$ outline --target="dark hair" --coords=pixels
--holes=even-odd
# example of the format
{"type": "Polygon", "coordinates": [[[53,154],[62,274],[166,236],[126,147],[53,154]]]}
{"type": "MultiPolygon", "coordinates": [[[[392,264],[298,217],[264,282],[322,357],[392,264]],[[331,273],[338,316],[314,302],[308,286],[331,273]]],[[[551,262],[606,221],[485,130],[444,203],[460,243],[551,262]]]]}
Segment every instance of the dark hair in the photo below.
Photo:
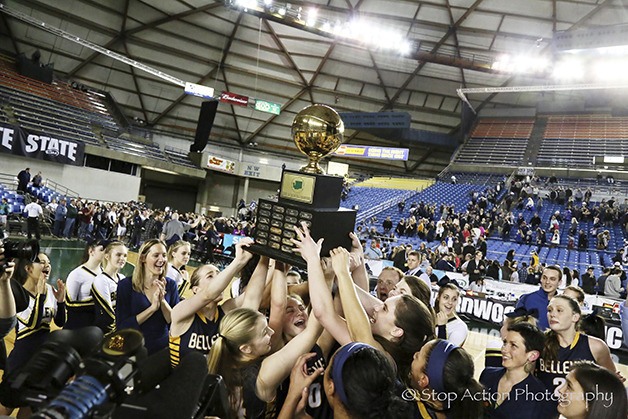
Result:
{"type": "Polygon", "coordinates": [[[401,280],[405,280],[410,290],[412,295],[429,307],[430,303],[431,295],[431,290],[424,281],[420,279],[414,275],[405,275],[401,280]]]}
{"type": "Polygon", "coordinates": [[[563,272],[562,268],[558,265],[554,265],[547,265],[543,268],[546,269],[548,269],[556,271],[559,275],[559,281],[561,277],[562,279],[563,272]]]}
{"type": "Polygon", "coordinates": [[[507,330],[515,332],[520,334],[524,341],[526,352],[535,351],[542,353],[544,346],[545,340],[545,336],[543,332],[536,326],[532,324],[524,322],[520,322],[508,326],[507,330]]]}
{"type": "MultiPolygon", "coordinates": [[[[480,400],[474,400],[474,397],[462,397],[466,394],[476,395],[483,392],[484,388],[478,381],[474,379],[474,363],[472,358],[467,351],[460,347],[458,347],[451,352],[447,358],[444,365],[442,375],[444,392],[456,395],[456,397],[448,397],[450,409],[447,416],[458,419],[475,419],[483,417],[484,409],[484,403],[480,400]]],[[[441,339],[437,339],[430,342],[431,346],[428,351],[427,356],[428,364],[433,350],[441,339]]]]}
{"type": "Polygon", "coordinates": [[[460,291],[458,287],[452,283],[445,283],[444,285],[440,286],[440,287],[434,302],[434,309],[435,313],[439,313],[439,301],[441,297],[445,290],[453,290],[460,294],[460,291]]]}
{"type": "MultiPolygon", "coordinates": [[[[355,352],[348,357],[342,367],[342,382],[334,382],[334,386],[341,386],[345,393],[347,401],[345,408],[353,417],[362,418],[413,418],[411,406],[394,392],[397,387],[394,368],[384,354],[374,348],[366,347],[355,352]]],[[[334,357],[329,368],[333,368],[335,361],[334,357]]]]}
{"type": "Polygon", "coordinates": [[[580,330],[587,335],[595,337],[605,341],[606,333],[605,322],[604,318],[599,315],[595,312],[594,312],[582,317],[580,322],[579,329],[580,330]]]}
{"type": "Polygon", "coordinates": [[[88,262],[90,256],[89,254],[90,250],[94,249],[99,246],[103,246],[103,251],[107,246],[109,243],[108,241],[98,240],[94,240],[96,241],[89,242],[84,248],[80,264],[84,264],[88,262]]]}
{"type": "Polygon", "coordinates": [[[628,399],[626,391],[621,381],[616,374],[591,362],[577,362],[571,365],[571,371],[583,390],[587,404],[587,412],[586,419],[596,419],[600,418],[611,419],[626,419],[626,413],[628,410],[628,399]],[[605,395],[612,394],[612,403],[605,397],[594,397],[600,393],[605,395]]]}
{"type": "Polygon", "coordinates": [[[434,318],[428,307],[416,297],[405,294],[399,296],[401,300],[396,307],[395,312],[395,325],[404,331],[403,335],[396,341],[390,341],[380,336],[374,336],[377,342],[381,344],[383,348],[395,361],[397,365],[397,372],[400,380],[406,382],[414,354],[422,348],[424,344],[434,337],[435,329],[435,323],[434,318]]]}
{"type": "Polygon", "coordinates": [[[26,282],[28,278],[28,273],[27,268],[33,264],[31,260],[24,258],[20,258],[15,261],[15,265],[14,272],[13,276],[15,280],[23,286],[26,282]]]}
{"type": "MultiPolygon", "coordinates": [[[[543,351],[542,356],[545,361],[558,361],[558,351],[560,346],[558,338],[558,334],[551,329],[545,332],[546,338],[545,345],[543,351]]],[[[574,313],[581,315],[581,310],[579,305],[577,301],[570,297],[562,295],[557,295],[551,299],[562,299],[568,302],[569,305],[574,313]]],[[[578,324],[576,324],[576,329],[578,329],[578,324]]]]}

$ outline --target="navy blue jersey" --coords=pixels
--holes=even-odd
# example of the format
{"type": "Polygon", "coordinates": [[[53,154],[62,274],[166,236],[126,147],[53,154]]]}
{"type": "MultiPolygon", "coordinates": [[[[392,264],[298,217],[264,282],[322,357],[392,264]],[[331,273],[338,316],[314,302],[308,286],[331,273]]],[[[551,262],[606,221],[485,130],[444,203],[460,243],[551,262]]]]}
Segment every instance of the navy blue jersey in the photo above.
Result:
{"type": "MultiPolygon", "coordinates": [[[[306,413],[310,415],[314,419],[329,419],[333,418],[333,411],[327,400],[325,391],[323,385],[324,378],[321,374],[310,386],[309,393],[306,409],[306,413]]],[[[315,345],[310,352],[315,352],[316,356],[308,361],[308,372],[312,373],[315,369],[320,368],[327,369],[327,363],[322,350],[318,345],[315,345]]]]}
{"type": "Polygon", "coordinates": [[[220,322],[225,315],[220,305],[217,309],[213,319],[207,319],[199,312],[195,313],[194,318],[190,326],[185,333],[177,337],[169,336],[169,343],[170,357],[173,368],[179,364],[181,358],[193,351],[201,352],[206,356],[209,352],[211,347],[218,335],[220,322]]]}
{"type": "Polygon", "coordinates": [[[551,393],[547,392],[546,386],[538,379],[531,374],[523,380],[513,386],[508,394],[507,398],[498,395],[498,388],[499,382],[506,372],[506,368],[501,367],[497,368],[489,367],[482,372],[479,382],[485,386],[487,393],[491,396],[484,399],[488,399],[487,417],[497,419],[510,419],[514,418],[521,419],[534,419],[550,417],[554,408],[550,400],[551,393]]]}
{"type": "Polygon", "coordinates": [[[558,360],[547,360],[540,357],[539,362],[538,371],[537,375],[550,392],[552,392],[565,381],[565,377],[569,372],[573,361],[586,360],[595,362],[595,359],[590,349],[587,335],[577,332],[573,341],[568,347],[559,347],[558,356],[558,360]]]}

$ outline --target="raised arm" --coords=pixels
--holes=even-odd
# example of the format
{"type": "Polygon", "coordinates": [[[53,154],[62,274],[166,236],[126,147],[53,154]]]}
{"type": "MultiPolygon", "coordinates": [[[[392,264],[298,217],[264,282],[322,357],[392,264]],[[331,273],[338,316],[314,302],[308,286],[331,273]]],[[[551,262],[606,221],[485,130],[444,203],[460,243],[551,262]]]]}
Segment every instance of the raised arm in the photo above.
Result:
{"type": "Polygon", "coordinates": [[[271,338],[271,343],[273,350],[280,349],[283,343],[283,318],[286,310],[287,302],[287,290],[285,265],[282,263],[277,263],[276,268],[273,273],[270,300],[270,306],[269,327],[275,331],[271,338]]]}
{"type": "Polygon", "coordinates": [[[364,250],[356,234],[352,232],[349,234],[352,241],[352,246],[350,254],[351,275],[355,284],[360,288],[368,293],[369,289],[369,281],[365,263],[364,250]]]}
{"type": "Polygon", "coordinates": [[[352,341],[363,342],[379,348],[379,344],[375,340],[372,333],[369,319],[366,312],[361,304],[356,292],[349,270],[349,254],[346,249],[339,247],[331,251],[332,264],[337,277],[340,296],[349,331],[352,341]]]}
{"type": "Polygon", "coordinates": [[[265,358],[261,365],[259,373],[256,382],[256,394],[258,398],[266,402],[272,401],[275,397],[277,388],[285,378],[289,376],[292,368],[300,356],[310,351],[316,342],[322,331],[322,327],[316,318],[312,315],[309,319],[305,330],[295,337],[280,350],[265,358]]]}
{"type": "Polygon", "coordinates": [[[269,258],[266,256],[261,256],[259,261],[244,292],[242,294],[235,298],[235,303],[236,307],[249,308],[256,310],[258,310],[260,306],[267,277],[269,265],[269,258]]]}
{"type": "Polygon", "coordinates": [[[303,231],[296,229],[298,239],[292,239],[298,251],[307,263],[308,280],[312,310],[315,316],[323,326],[336,340],[341,345],[351,342],[351,338],[345,322],[334,310],[333,300],[329,286],[326,282],[323,270],[321,266],[320,253],[323,238],[316,243],[311,237],[307,226],[303,224],[303,231]]]}
{"type": "Polygon", "coordinates": [[[179,302],[172,310],[172,326],[175,327],[180,323],[192,318],[194,314],[211,302],[217,300],[221,295],[230,282],[244,267],[252,257],[251,253],[245,250],[253,241],[247,238],[240,241],[235,247],[235,255],[234,259],[226,268],[210,281],[204,281],[205,286],[201,288],[191,297],[179,302]]]}

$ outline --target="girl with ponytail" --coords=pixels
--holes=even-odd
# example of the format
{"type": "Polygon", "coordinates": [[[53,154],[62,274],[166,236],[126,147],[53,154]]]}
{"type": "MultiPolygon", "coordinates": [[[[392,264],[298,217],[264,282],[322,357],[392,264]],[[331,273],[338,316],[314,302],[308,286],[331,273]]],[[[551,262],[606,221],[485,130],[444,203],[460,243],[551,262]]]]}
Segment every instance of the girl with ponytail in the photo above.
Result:
{"type": "Polygon", "coordinates": [[[247,308],[238,308],[228,313],[222,320],[219,327],[219,333],[208,355],[208,366],[209,374],[217,374],[223,377],[227,387],[230,405],[230,418],[241,417],[254,418],[263,417],[273,407],[271,402],[282,403],[276,400],[278,386],[290,375],[292,367],[301,355],[308,352],[323,330],[314,317],[310,318],[305,330],[291,340],[280,350],[270,355],[271,347],[271,337],[274,332],[268,325],[266,318],[258,311],[247,308]]]}
{"type": "Polygon", "coordinates": [[[553,393],[556,388],[563,383],[572,363],[579,360],[586,360],[591,361],[616,373],[615,366],[611,358],[608,346],[600,339],[579,332],[578,328],[581,317],[581,311],[578,302],[572,298],[564,295],[558,295],[551,299],[547,309],[550,330],[546,332],[546,340],[539,364],[538,377],[546,386],[549,392],[553,393]]]}
{"type": "Polygon", "coordinates": [[[449,418],[462,419],[475,419],[483,417],[484,411],[484,404],[482,399],[483,389],[482,385],[473,378],[474,372],[473,359],[465,350],[445,340],[435,339],[425,344],[420,351],[415,354],[411,367],[410,380],[412,387],[404,393],[404,398],[413,399],[417,402],[418,418],[426,418],[445,419],[449,418]]]}
{"type": "Polygon", "coordinates": [[[393,366],[384,354],[370,345],[357,342],[352,342],[340,348],[333,356],[325,372],[324,385],[326,395],[333,410],[334,418],[387,419],[400,419],[413,417],[411,406],[399,396],[395,390],[396,386],[396,378],[393,366]]]}

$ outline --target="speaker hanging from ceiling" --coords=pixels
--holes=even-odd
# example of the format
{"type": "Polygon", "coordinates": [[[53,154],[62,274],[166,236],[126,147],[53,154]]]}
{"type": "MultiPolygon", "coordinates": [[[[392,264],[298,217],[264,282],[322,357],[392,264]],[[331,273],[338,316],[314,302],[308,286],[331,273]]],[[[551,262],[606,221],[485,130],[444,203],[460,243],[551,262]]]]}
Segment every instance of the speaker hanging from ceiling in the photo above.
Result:
{"type": "Polygon", "coordinates": [[[190,152],[202,152],[207,145],[210,133],[212,129],[219,101],[206,101],[202,103],[196,130],[194,143],[190,147],[190,152]]]}

